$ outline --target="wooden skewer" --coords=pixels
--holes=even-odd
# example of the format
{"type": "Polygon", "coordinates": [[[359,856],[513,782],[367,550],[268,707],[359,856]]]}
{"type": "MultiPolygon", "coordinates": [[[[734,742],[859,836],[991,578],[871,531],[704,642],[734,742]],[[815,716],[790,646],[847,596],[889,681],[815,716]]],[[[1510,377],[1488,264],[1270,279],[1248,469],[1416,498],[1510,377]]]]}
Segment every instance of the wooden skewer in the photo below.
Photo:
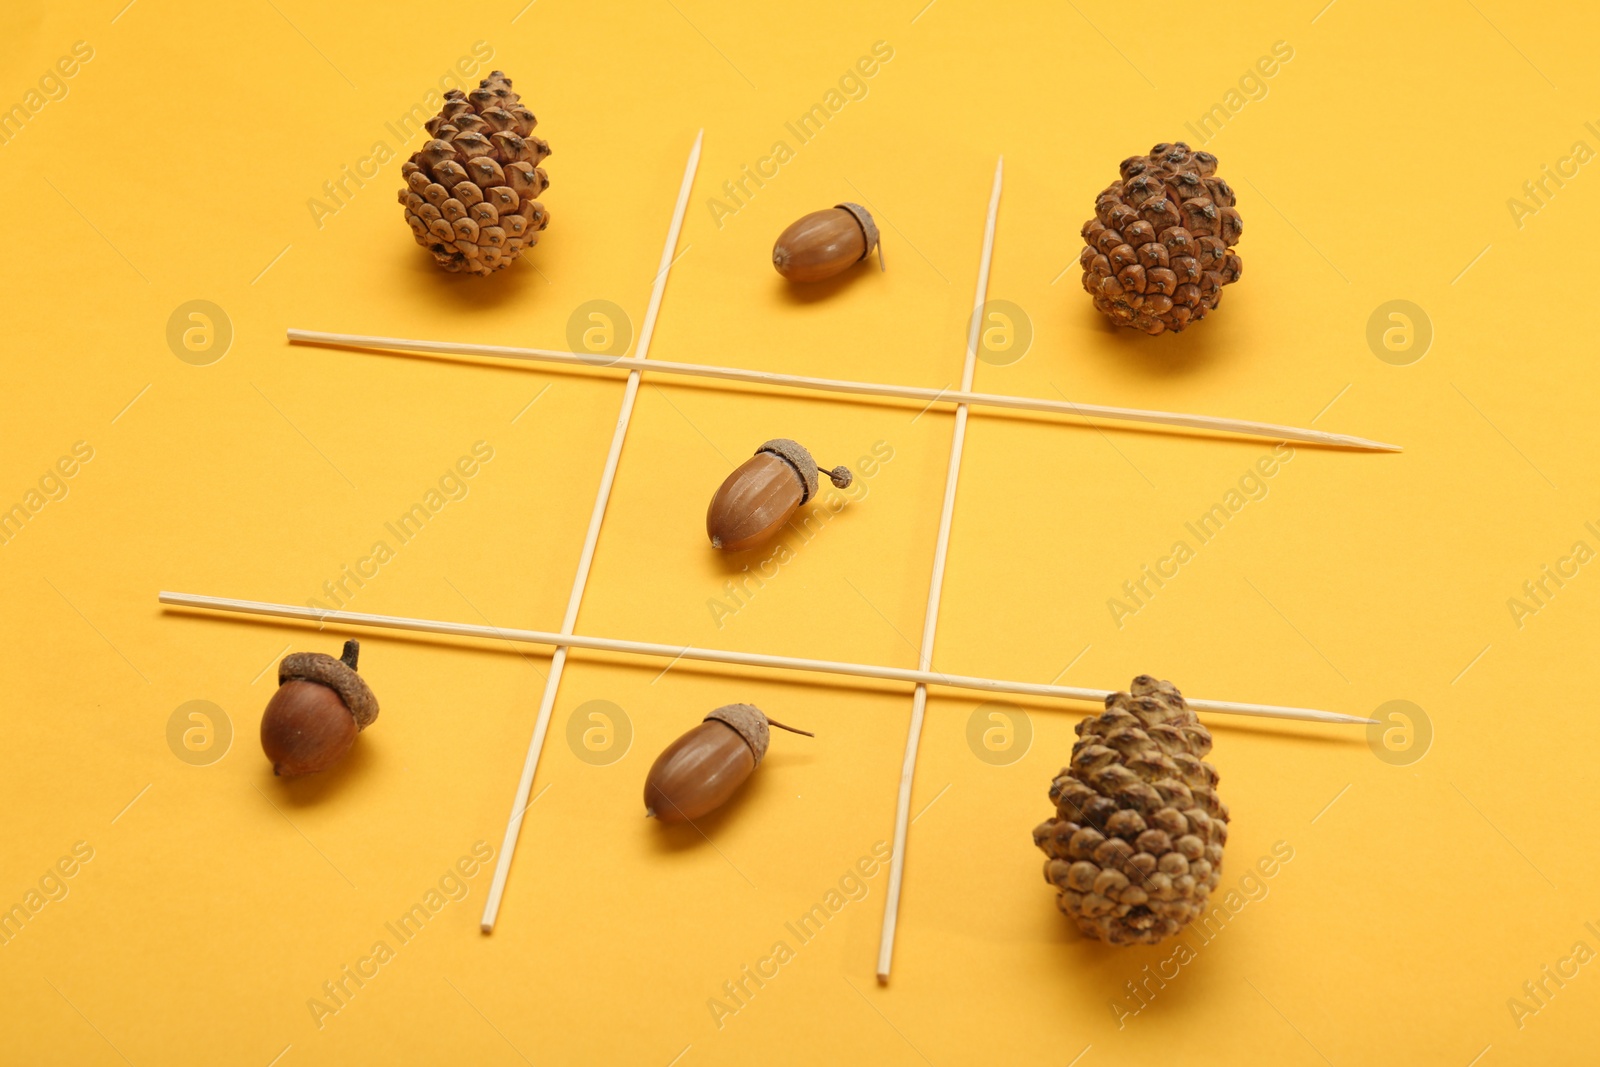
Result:
{"type": "MultiPolygon", "coordinates": [[[[1065,699],[1103,703],[1111,690],[984,678],[925,670],[720,650],[632,640],[365,613],[166,591],[158,593],[158,601],[167,606],[445,635],[450,636],[585,649],[597,651],[788,670],[1044,698],[1065,699]]],[[[1198,712],[1332,724],[1370,725],[1377,720],[1319,709],[1185,698],[1186,704],[1198,712]]]]}
{"type": "MultiPolygon", "coordinates": [[[[926,707],[927,689],[921,682],[914,688],[912,713],[900,776],[890,869],[880,939],[877,981],[887,985],[892,959],[902,885],[912,790],[926,707]]],[[[925,671],[931,667],[945,569],[969,409],[966,403],[957,403],[947,473],[919,655],[919,666],[925,671]]],[[[997,161],[989,204],[962,376],[962,392],[970,392],[973,383],[983,306],[986,301],[1003,175],[1003,156],[997,161]]]]}
{"type": "MultiPolygon", "coordinates": [[[[673,261],[701,153],[704,129],[698,133],[683,173],[680,189],[639,337],[634,365],[629,371],[623,397],[562,624],[561,636],[572,635],[575,625],[640,384],[640,366],[646,361],[667,278],[673,261]]],[[[481,929],[487,935],[494,927],[548,728],[568,651],[568,644],[558,641],[543,691],[534,728],[481,919],[481,929]]]]}
{"type": "Polygon", "coordinates": [[[1401,446],[1347,435],[1254,421],[1192,414],[1079,403],[1070,401],[956,390],[851,381],[664,360],[645,360],[639,357],[618,357],[542,349],[324,332],[290,328],[286,335],[292,343],[459,355],[584,366],[594,368],[639,371],[735,381],[771,387],[784,387],[843,394],[886,396],[933,403],[1047,412],[1083,418],[1117,420],[1241,434],[1271,439],[1376,451],[1402,451],[1401,446]]]}

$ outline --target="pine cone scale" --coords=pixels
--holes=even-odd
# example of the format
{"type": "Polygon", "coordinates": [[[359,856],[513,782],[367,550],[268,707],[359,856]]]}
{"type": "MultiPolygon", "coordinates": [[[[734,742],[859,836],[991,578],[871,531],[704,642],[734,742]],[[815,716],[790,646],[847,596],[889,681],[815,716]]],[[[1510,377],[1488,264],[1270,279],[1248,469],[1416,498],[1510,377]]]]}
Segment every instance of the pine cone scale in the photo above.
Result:
{"type": "Polygon", "coordinates": [[[1210,736],[1172,684],[1141,675],[1126,692],[1108,696],[1105,713],[1082,720],[1070,763],[1052,783],[1049,793],[1057,814],[1034,829],[1034,843],[1046,853],[1045,879],[1058,889],[1058,904],[1086,936],[1119,944],[1158,943],[1200,915],[1219,880],[1229,812],[1214,790],[1219,776],[1202,758],[1211,748],[1210,736]]]}
{"type": "Polygon", "coordinates": [[[1222,288],[1241,277],[1242,263],[1232,249],[1242,235],[1242,223],[1231,187],[1215,175],[1216,158],[1208,152],[1191,152],[1185,143],[1156,145],[1146,157],[1131,157],[1121,163],[1121,178],[1096,197],[1094,217],[1080,231],[1086,245],[1080,255],[1084,287],[1098,308],[1115,323],[1151,333],[1177,332],[1202,319],[1219,305],[1222,288]]]}
{"type": "Polygon", "coordinates": [[[551,153],[545,140],[530,136],[537,121],[501,71],[495,71],[468,95],[456,89],[448,92],[440,113],[424,123],[431,138],[401,168],[407,185],[398,195],[417,243],[428,249],[444,270],[485,275],[510,265],[524,249],[537,243],[538,233],[547,227],[550,215],[536,198],[548,187],[548,177],[538,164],[551,153]]]}

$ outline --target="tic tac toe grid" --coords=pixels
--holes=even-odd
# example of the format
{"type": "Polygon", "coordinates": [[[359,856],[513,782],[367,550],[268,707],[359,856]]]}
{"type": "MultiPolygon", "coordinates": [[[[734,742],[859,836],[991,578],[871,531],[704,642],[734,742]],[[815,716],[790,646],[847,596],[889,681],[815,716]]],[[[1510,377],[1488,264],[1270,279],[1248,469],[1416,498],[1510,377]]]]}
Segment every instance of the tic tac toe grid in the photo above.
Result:
{"type": "MultiPolygon", "coordinates": [[[[575,647],[736,664],[747,668],[812,671],[913,682],[913,703],[898,791],[893,847],[877,969],[879,982],[887,982],[892,960],[904,866],[911,797],[929,684],[1077,699],[1100,699],[1106,691],[945,675],[932,669],[932,656],[970,401],[1006,406],[1035,407],[1081,415],[1117,411],[1121,417],[1373,448],[1393,448],[1359,438],[1199,416],[1130,411],[972,393],[983,309],[986,300],[1003,174],[1003,161],[996,162],[959,391],[897,390],[888,396],[934,392],[929,404],[954,402],[954,426],[916,670],[740,653],[591,637],[574,632],[676,249],[701,153],[703,130],[690,152],[633,359],[626,360],[628,371],[621,404],[559,633],[517,630],[162,592],[160,602],[172,605],[554,645],[554,651],[481,922],[484,933],[493,931],[570,648],[575,647]]],[[[290,340],[518,357],[515,350],[432,342],[412,342],[290,330],[290,340]]],[[[880,393],[892,387],[812,379],[701,367],[697,371],[729,371],[707,375],[825,392],[880,393]]],[[[1370,720],[1327,712],[1190,699],[1190,705],[1201,709],[1329,722],[1364,723],[1370,720]]],[[[593,366],[616,363],[535,350],[547,360],[593,366]]]]}

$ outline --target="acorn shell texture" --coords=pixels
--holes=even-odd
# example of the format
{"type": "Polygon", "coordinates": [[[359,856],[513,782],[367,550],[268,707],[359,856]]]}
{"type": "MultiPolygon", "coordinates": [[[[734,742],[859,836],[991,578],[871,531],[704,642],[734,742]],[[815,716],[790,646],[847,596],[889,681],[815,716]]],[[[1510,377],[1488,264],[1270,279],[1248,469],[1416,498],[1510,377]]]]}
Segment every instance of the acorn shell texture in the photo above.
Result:
{"type": "Polygon", "coordinates": [[[760,763],[768,747],[769,731],[764,713],[750,705],[736,704],[718,708],[707,715],[706,719],[671,743],[657,758],[647,776],[643,795],[648,815],[668,824],[698,819],[728,801],[760,763]]]}
{"type": "Polygon", "coordinates": [[[870,213],[859,204],[842,203],[832,208],[805,215],[785,229],[774,244],[772,259],[775,269],[791,282],[815,282],[837,275],[867,257],[878,244],[878,231],[870,213]]]}
{"type": "Polygon", "coordinates": [[[712,498],[707,513],[707,533],[714,547],[733,552],[755,547],[768,541],[817,490],[817,465],[806,449],[790,439],[776,439],[763,444],[754,455],[725,479],[712,498]]]}
{"type": "Polygon", "coordinates": [[[307,680],[289,679],[275,691],[263,715],[260,732],[262,747],[277,777],[291,778],[317,773],[333,767],[348,754],[360,731],[358,723],[338,694],[328,686],[307,680]]]}
{"type": "Polygon", "coordinates": [[[367,683],[356,671],[360,648],[357,640],[347,640],[340,659],[321,653],[294,653],[281,659],[279,669],[279,684],[263,714],[260,733],[263,750],[279,777],[296,777],[327,770],[346,756],[359,733],[377,719],[378,703],[367,683]]]}

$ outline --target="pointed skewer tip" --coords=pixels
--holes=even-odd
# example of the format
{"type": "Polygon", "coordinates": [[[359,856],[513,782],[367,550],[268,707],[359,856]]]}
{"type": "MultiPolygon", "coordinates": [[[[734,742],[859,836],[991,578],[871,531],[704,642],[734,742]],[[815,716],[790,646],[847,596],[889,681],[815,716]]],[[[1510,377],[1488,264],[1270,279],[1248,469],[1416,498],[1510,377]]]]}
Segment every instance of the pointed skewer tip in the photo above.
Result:
{"type": "Polygon", "coordinates": [[[1378,451],[1400,452],[1404,450],[1403,446],[1393,443],[1373,440],[1356,436],[1339,434],[1327,434],[1328,438],[1331,442],[1349,447],[1378,451]]]}

